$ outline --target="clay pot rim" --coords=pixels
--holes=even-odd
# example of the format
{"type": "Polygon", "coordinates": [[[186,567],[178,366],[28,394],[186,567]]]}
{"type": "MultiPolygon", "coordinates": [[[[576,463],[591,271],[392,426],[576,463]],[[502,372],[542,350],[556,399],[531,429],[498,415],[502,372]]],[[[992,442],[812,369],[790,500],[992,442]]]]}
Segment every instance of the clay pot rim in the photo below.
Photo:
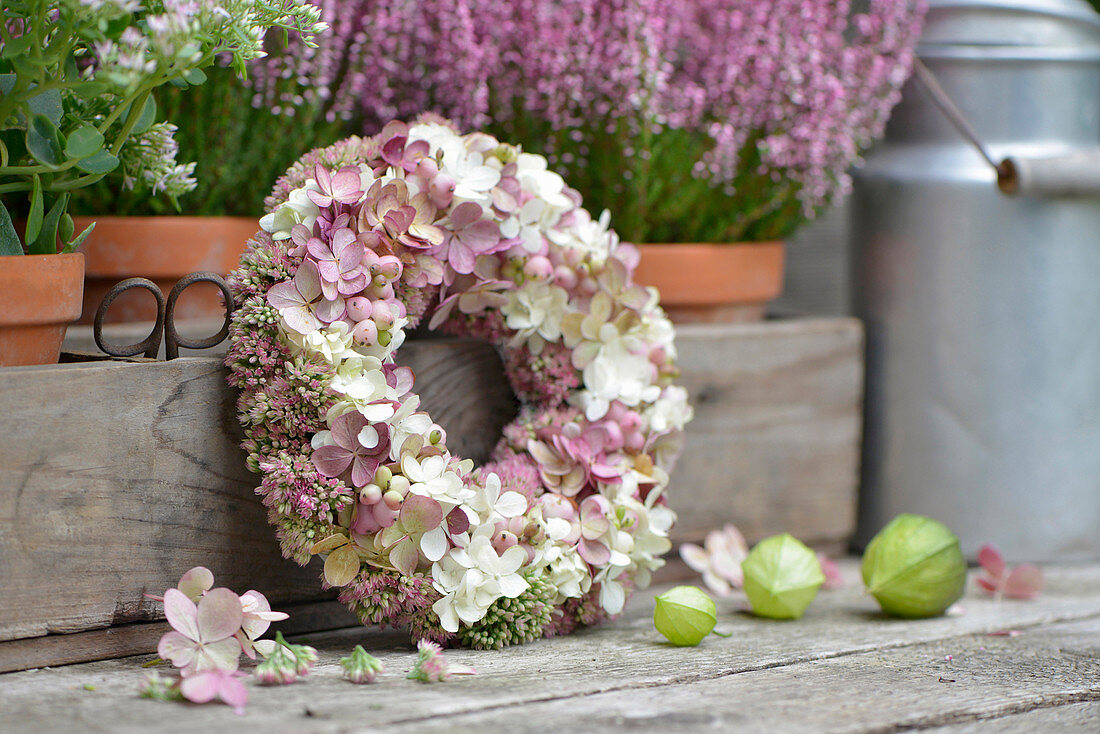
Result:
{"type": "Polygon", "coordinates": [[[638,282],[658,285],[662,304],[673,306],[701,306],[767,303],[782,293],[786,245],[781,241],[760,242],[722,243],[643,243],[638,245],[642,260],[635,275],[638,282]]]}

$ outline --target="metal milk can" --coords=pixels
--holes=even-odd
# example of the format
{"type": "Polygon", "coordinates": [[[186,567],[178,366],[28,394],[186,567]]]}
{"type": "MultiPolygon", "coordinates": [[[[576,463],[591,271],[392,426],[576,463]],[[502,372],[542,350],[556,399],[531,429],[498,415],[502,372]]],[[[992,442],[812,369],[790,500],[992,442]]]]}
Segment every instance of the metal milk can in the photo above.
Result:
{"type": "Polygon", "coordinates": [[[960,536],[965,554],[973,558],[982,544],[992,542],[1012,559],[1045,560],[1100,559],[1100,18],[1084,0],[930,0],[926,28],[917,52],[923,65],[905,88],[882,143],[857,173],[853,198],[853,304],[867,325],[868,359],[864,461],[858,542],[863,544],[898,512],[916,512],[942,520],[960,536]]]}

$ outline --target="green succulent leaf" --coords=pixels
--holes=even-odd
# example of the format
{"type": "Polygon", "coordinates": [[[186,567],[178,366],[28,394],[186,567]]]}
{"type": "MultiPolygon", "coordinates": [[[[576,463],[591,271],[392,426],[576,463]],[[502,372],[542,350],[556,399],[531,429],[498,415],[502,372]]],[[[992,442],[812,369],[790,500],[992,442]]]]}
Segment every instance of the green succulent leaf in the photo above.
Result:
{"type": "Polygon", "coordinates": [[[44,216],[44,207],[42,189],[40,177],[37,174],[33,176],[33,186],[31,196],[31,202],[26,224],[25,235],[27,241],[32,242],[37,238],[41,228],[44,216]]]}
{"type": "Polygon", "coordinates": [[[95,221],[61,249],[63,253],[69,253],[75,251],[92,232],[96,225],[95,221]]]}
{"type": "Polygon", "coordinates": [[[57,250],[57,232],[61,216],[65,213],[68,204],[69,194],[64,193],[56,200],[44,219],[41,231],[33,242],[28,239],[28,253],[33,254],[55,254],[57,250]]]}
{"type": "Polygon", "coordinates": [[[776,619],[799,619],[816,596],[825,578],[815,553],[789,533],[770,537],[760,542],[743,561],[744,590],[756,615],[776,619]]]}
{"type": "Polygon", "coordinates": [[[966,579],[966,564],[957,537],[945,526],[932,518],[902,513],[873,538],[864,553],[861,570],[864,583],[886,614],[906,618],[923,618],[941,614],[964,594],[966,579]]]}
{"type": "Polygon", "coordinates": [[[207,79],[207,75],[201,69],[193,68],[183,74],[183,78],[189,85],[196,86],[203,84],[207,79]]]}
{"type": "Polygon", "coordinates": [[[0,74],[0,94],[4,95],[9,94],[14,87],[17,80],[17,75],[13,73],[0,74]]]}
{"type": "Polygon", "coordinates": [[[0,201],[0,256],[6,256],[23,255],[23,249],[7,208],[0,201]]]}
{"type": "Polygon", "coordinates": [[[67,243],[71,242],[75,229],[75,223],[71,215],[66,211],[62,216],[59,223],[59,237],[63,243],[67,243]]]}
{"type": "Polygon", "coordinates": [[[132,130],[132,134],[139,134],[149,130],[154,123],[157,110],[157,106],[154,97],[150,94],[146,99],[145,103],[132,130]]]}
{"type": "Polygon", "coordinates": [[[62,149],[60,133],[55,123],[43,114],[33,114],[30,120],[26,134],[26,146],[28,151],[39,163],[49,166],[56,166],[60,164],[62,159],[62,149]]]}
{"type": "Polygon", "coordinates": [[[95,174],[106,174],[115,169],[119,164],[119,159],[103,148],[99,152],[83,160],[76,164],[76,168],[88,173],[95,174]]]}
{"type": "Polygon", "coordinates": [[[72,90],[74,94],[84,99],[93,99],[102,95],[110,89],[110,85],[104,82],[92,80],[81,81],[80,85],[75,85],[72,90]]]}
{"type": "Polygon", "coordinates": [[[68,158],[82,159],[90,157],[102,149],[105,137],[94,127],[90,125],[82,125],[68,135],[65,148],[65,153],[68,158]]]}
{"type": "Polygon", "coordinates": [[[679,646],[697,646],[713,629],[717,620],[716,606],[713,600],[696,586],[678,586],[656,597],[656,605],[654,611],[654,624],[657,630],[673,644],[679,646]]]}
{"type": "Polygon", "coordinates": [[[3,48],[0,48],[0,58],[7,59],[11,59],[26,54],[35,38],[33,34],[28,34],[12,39],[4,44],[3,48]]]}
{"type": "Polygon", "coordinates": [[[61,94],[58,89],[48,89],[27,100],[27,105],[32,114],[43,115],[52,122],[55,127],[60,125],[64,113],[61,94]]]}

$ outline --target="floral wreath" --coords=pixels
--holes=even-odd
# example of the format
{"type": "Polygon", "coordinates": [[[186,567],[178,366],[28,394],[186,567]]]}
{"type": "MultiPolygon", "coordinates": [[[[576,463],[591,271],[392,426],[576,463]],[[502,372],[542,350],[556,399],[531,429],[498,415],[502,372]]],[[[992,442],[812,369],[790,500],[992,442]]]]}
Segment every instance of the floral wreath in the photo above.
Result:
{"type": "Polygon", "coordinates": [[[278,180],[257,233],[230,280],[236,303],[227,362],[237,389],[250,470],[264,475],[259,489],[286,556],[304,564],[314,555],[324,555],[324,580],[364,623],[407,628],[415,637],[479,647],[496,647],[569,632],[619,613],[632,589],[645,587],[671,545],[667,535],[675,518],[663,495],[691,411],[684,388],[673,385],[673,326],[658,306],[656,291],[632,283],[637,248],[619,242],[605,214],[595,221],[544,159],[480,133],[461,135],[444,120],[428,116],[411,125],[393,121],[374,138],[353,137],[307,155],[278,180]],[[411,370],[392,361],[407,333],[426,319],[430,328],[485,340],[499,348],[512,389],[522,404],[519,416],[505,430],[488,463],[478,468],[448,451],[445,432],[420,407],[411,370]]]}

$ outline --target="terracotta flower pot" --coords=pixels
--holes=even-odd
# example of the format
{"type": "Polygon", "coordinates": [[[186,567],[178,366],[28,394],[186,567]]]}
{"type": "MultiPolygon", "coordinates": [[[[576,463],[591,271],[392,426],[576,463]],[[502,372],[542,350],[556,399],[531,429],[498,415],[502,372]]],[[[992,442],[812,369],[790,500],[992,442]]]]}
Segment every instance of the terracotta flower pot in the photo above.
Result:
{"type": "Polygon", "coordinates": [[[51,364],[57,362],[67,326],[80,315],[85,259],[82,253],[65,254],[13,256],[0,257],[0,367],[9,366],[51,364]]]}
{"type": "Polygon", "coordinates": [[[634,279],[641,284],[656,286],[660,292],[661,305],[673,320],[679,322],[729,322],[761,320],[767,303],[782,292],[785,248],[783,242],[755,242],[728,244],[638,244],[641,256],[634,279]]]}
{"type": "MultiPolygon", "coordinates": [[[[184,275],[198,271],[211,271],[224,276],[236,267],[249,239],[259,230],[258,220],[246,217],[188,217],[182,216],[120,217],[76,217],[76,232],[94,221],[97,227],[80,248],[87,258],[82,324],[91,324],[104,294],[120,280],[137,276],[152,279],[167,296],[174,284],[184,275]]],[[[221,292],[212,284],[199,284],[187,290],[176,306],[175,319],[219,318],[223,313],[221,292]]],[[[107,322],[153,321],[156,317],[155,301],[148,292],[137,290],[124,293],[112,305],[106,317],[107,322]]]]}

